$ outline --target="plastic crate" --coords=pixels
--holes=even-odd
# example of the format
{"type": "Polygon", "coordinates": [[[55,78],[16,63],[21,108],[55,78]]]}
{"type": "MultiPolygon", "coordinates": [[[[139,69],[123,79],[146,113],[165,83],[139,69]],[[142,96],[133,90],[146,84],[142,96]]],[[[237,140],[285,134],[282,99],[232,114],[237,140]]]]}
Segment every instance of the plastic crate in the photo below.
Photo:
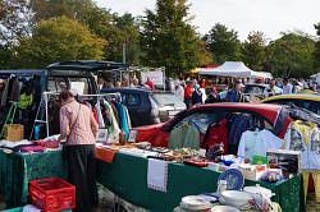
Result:
{"type": "Polygon", "coordinates": [[[76,193],[75,187],[62,179],[58,178],[47,178],[43,179],[34,180],[29,183],[29,194],[32,204],[43,210],[45,212],[59,212],[67,209],[71,209],[75,208],[76,204],[76,193]]]}

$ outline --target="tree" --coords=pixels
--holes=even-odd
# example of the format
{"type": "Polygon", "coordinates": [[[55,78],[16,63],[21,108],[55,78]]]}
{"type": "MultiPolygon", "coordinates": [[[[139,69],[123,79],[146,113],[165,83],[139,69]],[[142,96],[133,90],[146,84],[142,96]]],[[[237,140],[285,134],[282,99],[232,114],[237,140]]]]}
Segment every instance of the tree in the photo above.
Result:
{"type": "Polygon", "coordinates": [[[127,13],[119,17],[117,14],[112,15],[114,20],[113,31],[113,36],[111,36],[109,40],[114,45],[109,45],[107,58],[120,61],[122,60],[123,52],[123,47],[125,48],[126,60],[127,64],[133,64],[137,65],[140,63],[139,59],[140,55],[139,34],[139,27],[134,17],[130,14],[127,13]]]}
{"type": "Polygon", "coordinates": [[[318,39],[316,43],[315,44],[315,50],[313,54],[314,60],[314,66],[315,70],[320,71],[320,42],[319,38],[320,34],[320,23],[318,23],[314,25],[315,28],[317,32],[318,39]]]}
{"type": "Polygon", "coordinates": [[[85,10],[89,7],[94,7],[95,5],[94,1],[88,0],[31,0],[30,2],[32,10],[35,12],[35,19],[37,22],[45,19],[49,19],[55,17],[65,16],[72,19],[77,17],[78,16],[82,15],[83,10],[85,10]]]}
{"type": "Polygon", "coordinates": [[[234,60],[239,60],[241,57],[241,44],[236,31],[232,30],[229,30],[226,26],[219,23],[212,27],[212,28],[203,38],[209,51],[211,52],[215,61],[220,64],[224,63],[226,61],[231,60],[236,61],[234,60]]]}
{"type": "Polygon", "coordinates": [[[157,67],[161,66],[165,66],[168,74],[171,75],[178,75],[195,67],[209,62],[208,59],[208,54],[205,49],[203,44],[190,23],[190,17],[188,12],[190,7],[185,0],[157,0],[155,12],[146,9],[145,16],[142,20],[141,34],[142,62],[144,65],[157,67]]]}
{"type": "Polygon", "coordinates": [[[315,41],[307,35],[303,34],[292,33],[283,33],[282,37],[270,43],[268,47],[268,51],[270,51],[270,61],[273,66],[273,74],[282,77],[286,76],[293,77],[308,77],[314,72],[313,65],[313,55],[315,48],[315,41]]]}
{"type": "Polygon", "coordinates": [[[13,58],[13,53],[12,49],[10,45],[2,45],[4,46],[0,46],[0,68],[3,69],[9,69],[13,66],[10,65],[14,62],[12,60],[13,58]]]}
{"type": "Polygon", "coordinates": [[[28,1],[22,0],[2,0],[0,3],[0,45],[11,45],[17,42],[18,39],[22,37],[30,36],[34,24],[33,19],[33,14],[28,1]]]}
{"type": "Polygon", "coordinates": [[[258,31],[254,31],[249,33],[247,40],[243,43],[242,48],[242,59],[245,63],[247,65],[252,69],[257,71],[261,70],[266,61],[266,54],[265,50],[266,44],[265,38],[263,33],[258,31]]]}
{"type": "Polygon", "coordinates": [[[32,37],[20,39],[20,45],[15,49],[17,57],[16,61],[19,61],[21,67],[38,68],[43,67],[49,64],[57,61],[66,60],[89,59],[101,59],[103,55],[103,49],[105,42],[103,39],[99,38],[91,33],[88,28],[76,21],[63,16],[58,18],[54,18],[42,21],[37,25],[33,32],[33,36],[32,37]]]}

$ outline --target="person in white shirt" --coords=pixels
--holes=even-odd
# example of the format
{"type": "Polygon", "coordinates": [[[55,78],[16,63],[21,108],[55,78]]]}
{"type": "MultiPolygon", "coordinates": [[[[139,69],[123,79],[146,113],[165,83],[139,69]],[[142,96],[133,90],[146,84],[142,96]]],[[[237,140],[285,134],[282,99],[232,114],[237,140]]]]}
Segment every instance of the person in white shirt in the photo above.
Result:
{"type": "Polygon", "coordinates": [[[276,86],[276,82],[273,78],[270,82],[269,87],[266,89],[265,94],[266,97],[269,97],[277,95],[281,95],[283,92],[284,91],[280,88],[276,86]]]}
{"type": "Polygon", "coordinates": [[[284,78],[283,81],[283,94],[292,94],[293,90],[293,85],[290,83],[289,82],[288,78],[284,78]]]}
{"type": "Polygon", "coordinates": [[[176,80],[174,83],[175,87],[174,88],[174,92],[175,96],[176,96],[182,101],[184,101],[184,89],[180,83],[179,80],[176,80]]]}

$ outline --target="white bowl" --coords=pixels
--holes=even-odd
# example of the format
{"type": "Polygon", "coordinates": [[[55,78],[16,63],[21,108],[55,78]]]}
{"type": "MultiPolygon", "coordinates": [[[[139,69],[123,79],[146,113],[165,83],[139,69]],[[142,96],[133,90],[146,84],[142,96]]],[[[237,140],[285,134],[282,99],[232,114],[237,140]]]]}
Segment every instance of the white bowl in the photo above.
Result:
{"type": "Polygon", "coordinates": [[[226,190],[221,193],[221,196],[227,205],[231,205],[236,207],[239,208],[240,208],[246,205],[252,197],[251,195],[245,192],[234,190],[226,190]]]}
{"type": "Polygon", "coordinates": [[[207,201],[207,200],[202,197],[198,196],[190,195],[191,196],[186,196],[182,198],[180,205],[180,207],[187,210],[198,211],[210,209],[212,207],[211,203],[207,201]]]}
{"type": "Polygon", "coordinates": [[[237,208],[229,206],[213,206],[215,207],[211,208],[211,212],[240,212],[237,208]]]}

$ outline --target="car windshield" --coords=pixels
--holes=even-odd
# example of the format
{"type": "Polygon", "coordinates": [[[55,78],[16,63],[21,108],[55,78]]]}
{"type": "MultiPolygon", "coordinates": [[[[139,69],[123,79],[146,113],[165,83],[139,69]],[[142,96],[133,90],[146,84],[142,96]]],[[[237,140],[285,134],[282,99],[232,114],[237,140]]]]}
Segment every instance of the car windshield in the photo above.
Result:
{"type": "Polygon", "coordinates": [[[179,106],[183,107],[185,106],[184,102],[183,102],[177,98],[174,94],[168,93],[155,93],[152,95],[154,99],[159,105],[164,106],[179,106]]]}
{"type": "Polygon", "coordinates": [[[245,88],[244,94],[245,93],[254,94],[258,94],[263,93],[263,87],[257,86],[247,85],[245,88]]]}
{"type": "Polygon", "coordinates": [[[320,115],[320,102],[316,101],[303,100],[295,99],[282,99],[280,100],[266,101],[266,103],[278,104],[283,105],[287,105],[291,106],[293,105],[302,108],[306,109],[318,115],[320,115]]]}

